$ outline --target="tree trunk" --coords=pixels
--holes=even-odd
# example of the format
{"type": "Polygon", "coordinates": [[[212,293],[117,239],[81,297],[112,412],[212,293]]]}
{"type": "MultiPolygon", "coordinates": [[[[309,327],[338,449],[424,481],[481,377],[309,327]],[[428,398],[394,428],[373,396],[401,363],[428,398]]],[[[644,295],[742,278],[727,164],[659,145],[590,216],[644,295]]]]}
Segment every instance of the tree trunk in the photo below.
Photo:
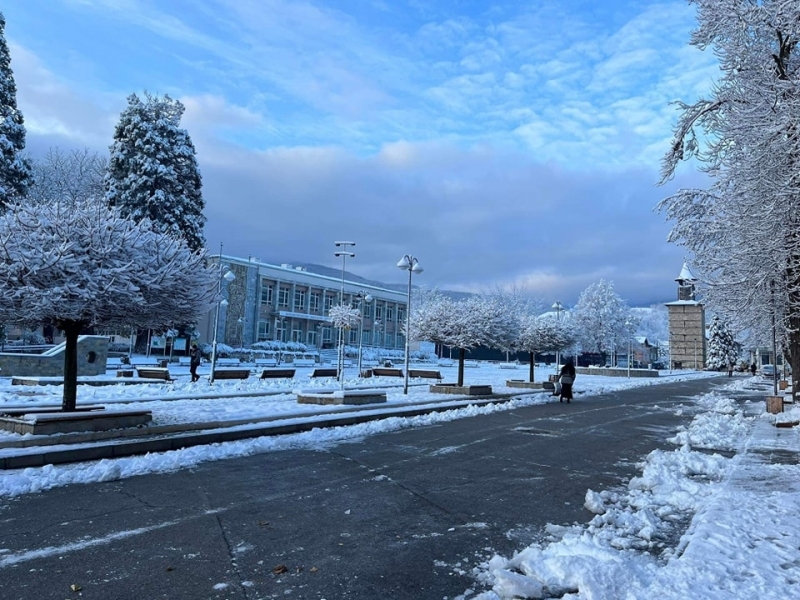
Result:
{"type": "Polygon", "coordinates": [[[465,348],[460,348],[459,351],[458,377],[457,385],[461,388],[464,384],[464,370],[465,352],[465,348]]]}
{"type": "Polygon", "coordinates": [[[78,366],[77,343],[79,335],[84,325],[83,323],[71,321],[72,322],[61,323],[59,328],[61,329],[65,337],[64,370],[64,387],[62,403],[62,411],[76,411],[78,366]]]}
{"type": "Polygon", "coordinates": [[[534,367],[535,355],[534,351],[529,353],[530,359],[529,376],[529,380],[531,383],[534,382],[534,367]]]}

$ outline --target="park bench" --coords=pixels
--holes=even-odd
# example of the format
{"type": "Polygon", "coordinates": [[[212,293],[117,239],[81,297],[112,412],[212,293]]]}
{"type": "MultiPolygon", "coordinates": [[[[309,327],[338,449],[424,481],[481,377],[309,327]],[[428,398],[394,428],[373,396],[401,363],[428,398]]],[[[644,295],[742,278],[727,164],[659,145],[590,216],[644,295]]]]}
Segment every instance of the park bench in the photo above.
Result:
{"type": "Polygon", "coordinates": [[[214,379],[241,379],[243,380],[248,378],[250,374],[250,369],[241,369],[225,368],[223,369],[214,369],[214,379]]]}
{"type": "Polygon", "coordinates": [[[373,376],[377,377],[381,376],[388,377],[402,377],[405,375],[401,369],[392,368],[374,367],[372,371],[373,376]]]}
{"type": "Polygon", "coordinates": [[[309,376],[313,378],[318,377],[337,377],[338,373],[337,374],[337,369],[333,368],[315,368],[309,376]]]}
{"type": "Polygon", "coordinates": [[[254,358],[254,364],[258,367],[277,367],[277,360],[274,358],[254,358]]]}
{"type": "Polygon", "coordinates": [[[441,380],[442,378],[441,372],[437,370],[413,369],[409,369],[409,377],[414,378],[427,378],[441,380]]]}
{"type": "Polygon", "coordinates": [[[154,367],[140,367],[136,366],[136,372],[138,377],[144,379],[154,379],[166,381],[172,381],[168,368],[154,367]]]}
{"type": "Polygon", "coordinates": [[[261,374],[260,379],[282,378],[295,378],[296,369],[290,368],[280,369],[274,368],[269,369],[264,369],[261,374]]]}
{"type": "Polygon", "coordinates": [[[216,367],[236,367],[240,365],[241,361],[237,358],[216,358],[216,367]]]}
{"type": "Polygon", "coordinates": [[[314,359],[300,358],[296,358],[291,362],[294,366],[301,367],[313,367],[318,363],[314,359]]]}
{"type": "MultiPolygon", "coordinates": [[[[18,417],[26,414],[49,413],[56,413],[61,410],[61,406],[53,405],[38,405],[40,406],[24,407],[16,407],[0,409],[0,414],[1,414],[11,417],[18,417]]],[[[75,410],[82,411],[93,411],[104,410],[104,405],[86,405],[78,404],[75,410]]]]}

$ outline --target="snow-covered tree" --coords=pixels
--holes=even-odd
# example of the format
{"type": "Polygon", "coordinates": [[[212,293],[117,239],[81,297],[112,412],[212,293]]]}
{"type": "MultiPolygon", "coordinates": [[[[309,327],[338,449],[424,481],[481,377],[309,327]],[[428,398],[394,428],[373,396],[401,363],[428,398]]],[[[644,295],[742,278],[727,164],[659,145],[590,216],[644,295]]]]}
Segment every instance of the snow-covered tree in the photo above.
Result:
{"type": "Polygon", "coordinates": [[[22,154],[25,147],[26,134],[23,116],[17,107],[16,96],[16,86],[10,64],[10,55],[5,36],[5,18],[0,12],[0,208],[17,198],[24,196],[30,184],[30,164],[22,154]]]}
{"type": "Polygon", "coordinates": [[[81,202],[34,204],[16,202],[9,205],[0,219],[0,320],[28,328],[50,323],[62,331],[66,340],[64,378],[63,410],[75,410],[77,394],[77,339],[82,330],[89,327],[127,327],[131,324],[157,329],[175,322],[194,322],[213,305],[217,298],[218,270],[206,264],[205,252],[192,252],[184,240],[162,233],[147,219],[136,222],[121,216],[120,211],[93,200],[81,202]]]}
{"type": "Polygon", "coordinates": [[[530,357],[529,381],[534,382],[534,371],[535,353],[548,350],[563,351],[575,344],[578,339],[570,318],[555,318],[550,315],[537,316],[527,315],[522,320],[516,344],[517,349],[528,352],[530,357]]]}
{"type": "Polygon", "coordinates": [[[689,248],[695,254],[694,264],[701,279],[707,304],[739,330],[749,330],[757,337],[768,339],[774,318],[780,345],[788,348],[793,369],[800,369],[800,176],[800,31],[800,3],[784,0],[694,0],[698,8],[698,27],[690,38],[693,45],[713,52],[718,57],[721,73],[708,97],[691,104],[682,104],[673,142],[662,166],[662,182],[672,177],[681,159],[695,158],[713,181],[708,189],[684,189],[663,201],[660,206],[675,223],[670,239],[689,248]]]}
{"type": "Polygon", "coordinates": [[[33,161],[32,184],[28,194],[28,200],[36,203],[67,202],[78,203],[90,198],[102,202],[104,195],[104,179],[107,168],[107,158],[96,153],[91,153],[88,149],[65,152],[58,148],[51,148],[43,159],[33,161]]]}
{"type": "Polygon", "coordinates": [[[708,368],[714,370],[723,369],[731,369],[736,363],[739,356],[739,347],[734,336],[724,321],[717,316],[715,316],[712,321],[709,331],[708,354],[706,363],[708,368]]]}
{"type": "Polygon", "coordinates": [[[417,307],[410,319],[410,339],[423,340],[442,344],[459,349],[458,381],[457,385],[464,386],[464,363],[466,350],[479,346],[504,350],[512,348],[516,338],[519,324],[518,315],[508,310],[506,305],[497,297],[475,296],[459,301],[454,301],[440,294],[434,293],[417,302],[417,307]]]}
{"type": "Polygon", "coordinates": [[[579,334],[579,339],[584,349],[597,352],[606,355],[620,345],[626,345],[626,340],[633,335],[633,327],[636,323],[636,319],[620,296],[615,292],[613,282],[600,281],[590,285],[582,292],[576,305],[573,310],[575,327],[579,334]]]}
{"type": "Polygon", "coordinates": [[[128,97],[128,107],[122,112],[114,134],[114,142],[110,149],[110,158],[105,182],[107,203],[120,207],[124,216],[130,216],[135,220],[150,219],[165,232],[185,238],[190,249],[197,251],[205,246],[203,230],[205,222],[203,198],[201,192],[201,179],[195,154],[195,149],[188,132],[179,125],[185,106],[167,95],[160,97],[145,93],[144,102],[135,93],[128,97]]]}
{"type": "Polygon", "coordinates": [[[348,330],[358,326],[361,320],[361,313],[359,309],[345,304],[343,305],[335,305],[330,308],[328,318],[334,326],[339,329],[348,330]]]}

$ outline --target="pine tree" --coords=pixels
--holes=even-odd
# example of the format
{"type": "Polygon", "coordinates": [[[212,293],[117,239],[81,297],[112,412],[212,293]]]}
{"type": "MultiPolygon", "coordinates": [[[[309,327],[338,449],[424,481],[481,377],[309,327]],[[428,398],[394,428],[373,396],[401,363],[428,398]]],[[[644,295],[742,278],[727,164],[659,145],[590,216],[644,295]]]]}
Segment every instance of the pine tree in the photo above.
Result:
{"type": "Polygon", "coordinates": [[[24,196],[30,184],[31,176],[29,162],[21,154],[25,147],[25,133],[23,114],[17,109],[16,98],[16,86],[10,64],[10,55],[4,33],[5,27],[5,18],[0,12],[0,208],[4,207],[15,198],[24,196]]]}
{"type": "Polygon", "coordinates": [[[717,316],[715,316],[710,326],[709,335],[707,364],[708,368],[714,370],[727,369],[736,363],[738,356],[738,346],[733,335],[727,325],[717,316]]]}
{"type": "Polygon", "coordinates": [[[206,246],[203,231],[205,220],[203,213],[204,205],[201,190],[202,184],[192,141],[187,131],[179,126],[185,106],[167,95],[160,97],[146,93],[144,102],[135,93],[128,97],[128,107],[122,112],[115,130],[107,174],[105,179],[106,199],[109,205],[119,207],[123,214],[139,221],[146,218],[151,220],[164,232],[182,237],[194,252],[206,246]]]}

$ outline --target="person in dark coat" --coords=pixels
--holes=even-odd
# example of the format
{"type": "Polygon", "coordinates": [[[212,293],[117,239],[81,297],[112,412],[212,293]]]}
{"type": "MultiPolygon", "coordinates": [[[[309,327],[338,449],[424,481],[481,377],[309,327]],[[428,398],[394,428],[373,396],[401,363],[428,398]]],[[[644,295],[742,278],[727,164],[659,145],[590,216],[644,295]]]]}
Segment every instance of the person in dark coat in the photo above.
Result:
{"type": "Polygon", "coordinates": [[[565,398],[569,404],[573,396],[573,386],[576,376],[576,370],[571,360],[568,360],[562,368],[560,372],[559,380],[561,384],[560,402],[562,402],[565,398]]]}
{"type": "Polygon", "coordinates": [[[756,375],[757,367],[755,362],[753,362],[750,367],[750,369],[752,376],[754,376],[756,375]]]}
{"type": "Polygon", "coordinates": [[[201,353],[196,344],[193,344],[191,348],[189,353],[190,357],[190,365],[191,381],[194,382],[198,381],[200,377],[197,373],[197,369],[201,363],[201,353]]]}

